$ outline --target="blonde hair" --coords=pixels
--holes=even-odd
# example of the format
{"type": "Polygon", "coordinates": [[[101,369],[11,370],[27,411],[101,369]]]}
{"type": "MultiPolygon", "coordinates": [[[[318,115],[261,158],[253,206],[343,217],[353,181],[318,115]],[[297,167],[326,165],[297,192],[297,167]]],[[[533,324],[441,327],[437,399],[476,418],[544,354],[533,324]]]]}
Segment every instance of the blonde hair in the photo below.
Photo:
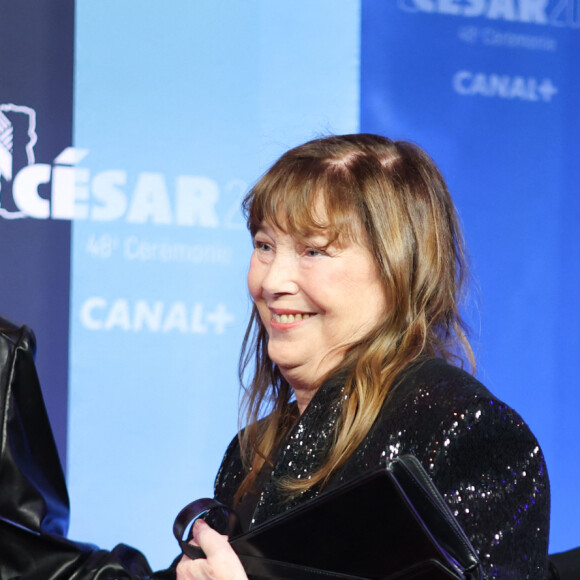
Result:
{"type": "MultiPolygon", "coordinates": [[[[332,239],[363,233],[376,264],[389,306],[387,315],[372,332],[349,347],[341,364],[332,373],[345,372],[345,396],[332,447],[323,464],[309,479],[282,482],[289,493],[302,491],[314,485],[323,485],[357,448],[375,421],[394,381],[411,362],[422,356],[437,356],[455,363],[467,358],[473,370],[474,360],[458,306],[466,271],[462,237],[454,206],[441,173],[428,155],[416,145],[369,134],[357,134],[316,139],[286,152],[257,183],[244,200],[243,206],[252,236],[265,220],[298,237],[322,231],[332,239]],[[321,222],[314,209],[321,198],[324,202],[325,222],[321,222]]],[[[267,354],[268,335],[254,307],[242,348],[240,376],[244,375],[250,364],[254,363],[254,374],[244,394],[240,418],[247,425],[240,437],[243,461],[249,470],[236,495],[236,502],[250,489],[265,462],[270,462],[273,453],[298,416],[296,406],[291,404],[292,389],[267,354]],[[260,421],[265,408],[271,412],[260,421]]]]}

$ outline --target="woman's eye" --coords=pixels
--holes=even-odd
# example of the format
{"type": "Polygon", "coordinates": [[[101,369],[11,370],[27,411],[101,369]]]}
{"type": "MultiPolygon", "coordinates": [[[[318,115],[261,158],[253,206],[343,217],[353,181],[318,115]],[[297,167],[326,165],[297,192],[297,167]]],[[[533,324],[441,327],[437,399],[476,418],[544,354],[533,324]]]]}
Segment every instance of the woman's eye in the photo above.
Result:
{"type": "Polygon", "coordinates": [[[321,256],[326,254],[323,249],[313,248],[308,248],[305,253],[309,257],[316,257],[321,256]]]}
{"type": "Polygon", "coordinates": [[[263,251],[269,251],[272,249],[270,245],[266,242],[258,240],[254,240],[254,248],[263,251]]]}

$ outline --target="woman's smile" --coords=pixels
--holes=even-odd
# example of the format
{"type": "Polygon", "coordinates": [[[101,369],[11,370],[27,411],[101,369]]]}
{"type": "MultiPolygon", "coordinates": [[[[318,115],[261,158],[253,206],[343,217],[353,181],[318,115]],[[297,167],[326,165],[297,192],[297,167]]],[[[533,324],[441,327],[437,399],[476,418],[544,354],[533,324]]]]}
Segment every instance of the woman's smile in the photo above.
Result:
{"type": "Polygon", "coordinates": [[[292,312],[284,312],[284,313],[272,311],[272,315],[271,324],[273,327],[282,326],[286,326],[293,323],[298,322],[308,319],[316,315],[314,313],[292,312]]]}

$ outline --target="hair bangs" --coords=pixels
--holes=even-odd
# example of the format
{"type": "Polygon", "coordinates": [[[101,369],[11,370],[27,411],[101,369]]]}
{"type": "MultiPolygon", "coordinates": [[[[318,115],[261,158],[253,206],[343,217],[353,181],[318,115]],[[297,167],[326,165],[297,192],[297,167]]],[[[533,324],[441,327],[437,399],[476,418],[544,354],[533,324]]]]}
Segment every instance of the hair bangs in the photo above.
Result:
{"type": "Polygon", "coordinates": [[[341,240],[350,239],[361,230],[362,223],[359,197],[356,193],[356,184],[348,170],[319,159],[304,158],[295,160],[290,164],[282,164],[283,157],[253,188],[243,202],[248,228],[252,235],[266,222],[295,237],[302,238],[322,234],[328,239],[328,243],[340,243],[341,240]]]}

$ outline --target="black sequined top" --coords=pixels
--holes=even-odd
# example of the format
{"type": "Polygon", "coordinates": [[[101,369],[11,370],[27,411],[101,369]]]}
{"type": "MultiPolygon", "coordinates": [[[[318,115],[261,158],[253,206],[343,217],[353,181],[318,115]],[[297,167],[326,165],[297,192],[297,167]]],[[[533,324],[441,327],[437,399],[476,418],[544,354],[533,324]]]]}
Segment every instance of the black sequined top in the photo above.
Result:
{"type": "MultiPolygon", "coordinates": [[[[547,577],[547,558],[549,523],[549,480],[541,449],[529,428],[515,411],[497,399],[471,375],[438,359],[427,359],[412,366],[390,392],[377,420],[360,446],[328,484],[327,489],[332,489],[403,454],[414,454],[427,470],[480,555],[487,578],[515,579],[547,577]]],[[[258,496],[249,527],[254,526],[317,495],[320,490],[315,488],[290,499],[283,495],[276,482],[283,477],[307,478],[325,457],[339,413],[343,392],[341,380],[334,378],[321,387],[288,436],[274,461],[274,466],[258,496]]],[[[245,474],[241,463],[238,441],[236,437],[227,450],[215,484],[216,499],[231,507],[235,493],[245,474]]]]}

